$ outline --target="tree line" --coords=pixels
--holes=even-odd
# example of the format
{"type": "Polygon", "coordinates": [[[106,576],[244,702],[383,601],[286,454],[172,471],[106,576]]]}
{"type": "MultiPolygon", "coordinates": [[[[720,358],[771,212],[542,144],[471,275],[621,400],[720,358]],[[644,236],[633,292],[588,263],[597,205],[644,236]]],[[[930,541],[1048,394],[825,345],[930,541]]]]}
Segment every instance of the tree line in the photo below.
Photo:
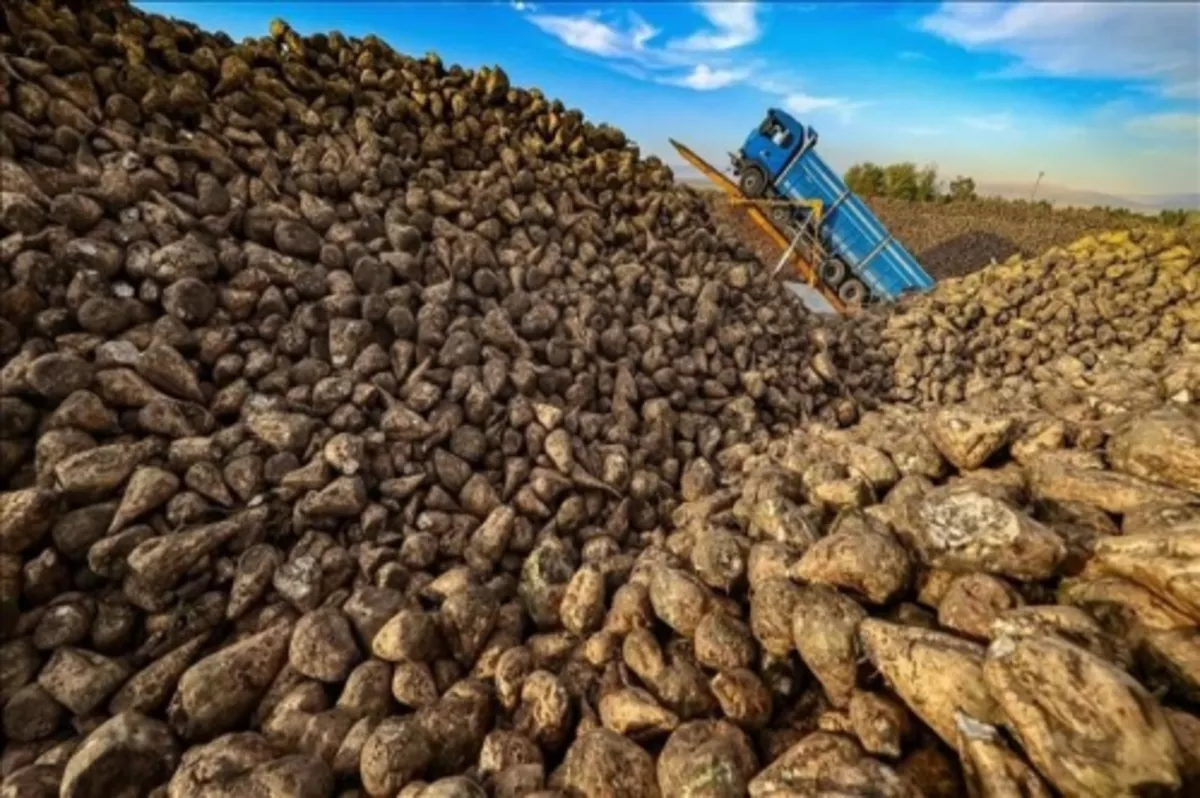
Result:
{"type": "Polygon", "coordinates": [[[939,179],[936,167],[932,165],[920,167],[910,161],[882,166],[869,161],[850,166],[844,176],[847,186],[857,195],[867,197],[884,197],[924,202],[977,199],[975,181],[971,177],[958,176],[944,185],[939,179]]]}
{"type": "MultiPolygon", "coordinates": [[[[861,197],[879,197],[921,202],[973,201],[978,199],[975,181],[970,177],[960,175],[947,181],[940,181],[936,166],[930,165],[919,167],[914,163],[908,162],[880,165],[869,161],[852,165],[843,176],[849,189],[861,197]]],[[[1166,226],[1182,226],[1195,222],[1197,212],[1184,209],[1162,210],[1157,219],[1166,226]]],[[[1098,206],[1092,210],[1103,210],[1112,213],[1131,213],[1125,210],[1098,206]]],[[[1051,209],[1051,202],[1041,201],[1033,204],[1051,209]]],[[[1025,201],[1012,200],[1021,203],[1025,201]]]]}

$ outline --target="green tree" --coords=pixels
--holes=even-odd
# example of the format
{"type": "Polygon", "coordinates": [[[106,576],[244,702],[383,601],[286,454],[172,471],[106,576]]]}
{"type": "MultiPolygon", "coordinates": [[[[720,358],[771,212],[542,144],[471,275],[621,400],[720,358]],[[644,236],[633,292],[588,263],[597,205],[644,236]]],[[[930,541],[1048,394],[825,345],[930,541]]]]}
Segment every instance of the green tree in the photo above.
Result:
{"type": "Polygon", "coordinates": [[[870,197],[883,195],[884,172],[883,168],[871,162],[865,162],[851,166],[844,178],[849,189],[859,196],[870,197]]]}
{"type": "Polygon", "coordinates": [[[863,172],[863,164],[854,164],[844,172],[843,179],[849,189],[857,193],[862,194],[863,172]]]}
{"type": "Polygon", "coordinates": [[[917,178],[916,199],[923,202],[931,202],[936,200],[938,195],[938,177],[936,165],[930,164],[922,168],[917,173],[917,178]]]}
{"type": "Polygon", "coordinates": [[[844,181],[849,189],[853,192],[860,195],[866,195],[862,189],[864,180],[863,174],[864,168],[864,164],[854,164],[846,170],[843,176],[844,181]]]}
{"type": "Polygon", "coordinates": [[[1164,224],[1170,226],[1183,226],[1187,221],[1189,215],[1187,209],[1169,209],[1161,211],[1160,216],[1160,221],[1164,224]]]}
{"type": "Polygon", "coordinates": [[[975,182],[972,178],[964,176],[959,176],[949,183],[949,195],[952,200],[959,201],[967,201],[977,199],[975,182]]]}
{"type": "Polygon", "coordinates": [[[897,199],[914,200],[918,199],[919,186],[918,171],[916,165],[910,162],[904,162],[890,165],[884,169],[883,192],[884,196],[897,199]]]}

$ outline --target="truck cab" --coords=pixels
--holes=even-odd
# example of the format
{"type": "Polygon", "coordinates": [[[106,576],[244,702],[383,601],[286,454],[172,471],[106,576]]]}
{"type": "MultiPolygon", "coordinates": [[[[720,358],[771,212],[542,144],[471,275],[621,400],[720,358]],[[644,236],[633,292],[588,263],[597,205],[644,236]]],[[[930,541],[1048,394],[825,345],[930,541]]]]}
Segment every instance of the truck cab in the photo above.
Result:
{"type": "Polygon", "coordinates": [[[798,154],[815,146],[818,138],[815,131],[805,126],[781,109],[769,108],[761,124],[749,134],[734,159],[735,172],[739,178],[739,186],[746,196],[753,198],[773,195],[772,186],[798,154]]]}

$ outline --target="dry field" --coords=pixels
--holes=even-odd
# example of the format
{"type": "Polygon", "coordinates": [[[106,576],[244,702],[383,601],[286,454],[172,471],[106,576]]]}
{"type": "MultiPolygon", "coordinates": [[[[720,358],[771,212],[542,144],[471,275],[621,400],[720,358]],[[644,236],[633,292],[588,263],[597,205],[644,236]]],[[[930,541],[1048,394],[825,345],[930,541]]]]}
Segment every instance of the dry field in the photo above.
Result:
{"type": "MultiPolygon", "coordinates": [[[[1130,213],[1091,209],[1061,209],[1005,200],[982,199],[968,202],[920,203],[876,197],[867,203],[888,228],[935,278],[965,275],[994,261],[1001,262],[1014,255],[1034,256],[1053,246],[1065,246],[1086,235],[1125,228],[1168,231],[1154,219],[1130,213]]],[[[738,212],[724,203],[720,192],[701,190],[718,218],[737,233],[765,263],[775,264],[779,256],[776,247],[738,212]]],[[[1200,242],[1200,227],[1194,224],[1176,231],[1181,239],[1195,248],[1200,242]]]]}

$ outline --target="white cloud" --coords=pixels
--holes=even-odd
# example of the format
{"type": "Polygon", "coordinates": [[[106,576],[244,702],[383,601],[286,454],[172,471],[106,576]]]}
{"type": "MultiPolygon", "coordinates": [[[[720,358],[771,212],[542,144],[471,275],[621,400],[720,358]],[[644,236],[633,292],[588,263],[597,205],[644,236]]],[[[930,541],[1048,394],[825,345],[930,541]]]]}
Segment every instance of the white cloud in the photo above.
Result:
{"type": "Polygon", "coordinates": [[[681,41],[670,41],[665,46],[652,44],[661,31],[633,12],[620,17],[594,10],[579,14],[534,14],[526,16],[530,22],[568,47],[604,59],[608,67],[631,77],[703,91],[721,88],[741,82],[750,77],[758,66],[757,62],[735,64],[720,51],[735,49],[756,39],[760,35],[754,3],[699,4],[699,10],[713,26],[713,30],[699,31],[681,41]]]}
{"type": "Polygon", "coordinates": [[[750,85],[764,94],[773,95],[772,104],[785,109],[795,114],[807,116],[814,113],[826,116],[832,116],[844,124],[850,121],[858,110],[872,104],[871,102],[853,100],[845,97],[828,95],[814,95],[805,90],[805,82],[793,72],[783,71],[762,73],[755,72],[748,80],[750,85]]]}
{"type": "Polygon", "coordinates": [[[646,43],[659,32],[635,14],[631,14],[631,27],[620,28],[600,20],[596,13],[576,16],[564,15],[536,15],[529,17],[530,21],[541,30],[557,38],[569,47],[606,58],[631,58],[644,49],[646,43]]]}
{"type": "Polygon", "coordinates": [[[630,38],[634,49],[640,51],[644,49],[646,44],[657,35],[660,31],[652,26],[644,20],[634,14],[634,21],[633,28],[630,33],[630,38]]]}
{"type": "Polygon", "coordinates": [[[799,82],[789,76],[771,75],[758,75],[754,81],[754,87],[767,94],[785,95],[799,91],[799,82]]]}
{"type": "Polygon", "coordinates": [[[754,42],[761,36],[761,30],[757,16],[758,9],[756,3],[748,1],[736,2],[702,2],[696,4],[696,9],[712,26],[710,30],[698,31],[680,40],[671,42],[668,46],[687,51],[724,51],[738,48],[754,42]]]}
{"type": "Polygon", "coordinates": [[[795,113],[802,114],[820,110],[841,107],[847,102],[844,98],[819,97],[802,93],[794,93],[784,98],[784,106],[789,110],[795,113]]]}
{"type": "Polygon", "coordinates": [[[1197,32],[1200,28],[1200,6],[1194,3],[1118,2],[988,3],[945,3],[918,23],[923,30],[967,49],[1011,56],[1015,62],[1003,74],[1010,77],[1037,75],[1042,76],[1141,80],[1154,83],[1164,95],[1180,98],[1199,96],[1200,50],[1197,46],[1197,32]]]}
{"type": "Polygon", "coordinates": [[[962,118],[963,124],[978,130],[990,132],[1002,132],[1008,130],[1012,127],[1012,119],[1008,114],[1000,113],[967,116],[962,118]]]}
{"type": "Polygon", "coordinates": [[[933,60],[926,54],[920,51],[907,50],[898,52],[897,56],[900,60],[909,61],[926,61],[933,60]]]}
{"type": "Polygon", "coordinates": [[[1176,81],[1162,88],[1162,92],[1163,96],[1173,99],[1193,99],[1200,98],[1200,77],[1189,80],[1182,80],[1176,81]]]}
{"type": "Polygon", "coordinates": [[[929,137],[941,134],[943,131],[939,128],[927,126],[906,126],[899,129],[908,135],[918,137],[929,137]]]}
{"type": "Polygon", "coordinates": [[[534,3],[528,2],[525,0],[511,0],[510,4],[517,12],[536,11],[537,7],[534,3]]]}
{"type": "Polygon", "coordinates": [[[1130,119],[1127,125],[1133,131],[1147,133],[1190,133],[1194,135],[1200,135],[1200,114],[1192,112],[1163,112],[1130,119]]]}
{"type": "Polygon", "coordinates": [[[749,69],[739,69],[711,68],[705,64],[699,64],[690,72],[680,77],[665,78],[660,81],[666,84],[685,87],[700,91],[714,90],[724,88],[744,80],[749,76],[749,69]]]}
{"type": "Polygon", "coordinates": [[[835,115],[843,123],[849,121],[853,116],[854,112],[868,103],[855,102],[845,98],[816,96],[800,92],[793,92],[788,94],[782,99],[781,103],[786,110],[799,115],[806,115],[818,112],[829,112],[835,115]]]}

